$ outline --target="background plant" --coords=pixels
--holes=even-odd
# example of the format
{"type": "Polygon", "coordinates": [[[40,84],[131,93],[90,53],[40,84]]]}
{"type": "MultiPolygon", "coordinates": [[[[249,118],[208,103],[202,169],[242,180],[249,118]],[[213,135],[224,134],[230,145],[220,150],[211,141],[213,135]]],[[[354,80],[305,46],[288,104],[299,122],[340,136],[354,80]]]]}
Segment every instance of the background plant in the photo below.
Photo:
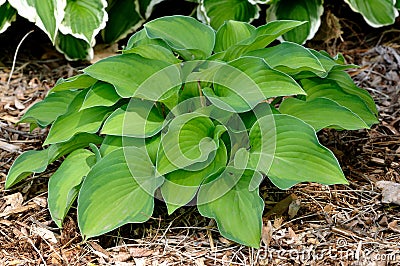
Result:
{"type": "Polygon", "coordinates": [[[327,53],[315,51],[290,42],[269,46],[275,39],[304,23],[295,21],[275,21],[257,28],[245,22],[227,21],[216,31],[190,17],[174,16],[152,20],[130,38],[122,54],[104,59],[84,69],[82,74],[58,82],[45,99],[31,107],[20,120],[31,123],[31,128],[51,126],[42,150],[25,152],[18,157],[9,171],[5,186],[10,188],[33,173],[42,173],[50,163],[60,158],[65,158],[49,181],[48,202],[51,216],[59,227],[77,198],[78,225],[84,238],[101,235],[124,224],[143,222],[151,217],[154,205],[154,197],[164,200],[170,214],[180,207],[194,202],[202,215],[215,219],[222,235],[237,242],[257,248],[260,243],[264,203],[258,192],[260,183],[267,177],[279,188],[287,189],[300,182],[318,182],[324,184],[343,184],[347,182],[333,153],[318,142],[316,132],[323,128],[350,129],[368,128],[377,121],[377,110],[369,94],[356,86],[344,70],[355,66],[344,64],[342,56],[331,58],[327,53]]]}

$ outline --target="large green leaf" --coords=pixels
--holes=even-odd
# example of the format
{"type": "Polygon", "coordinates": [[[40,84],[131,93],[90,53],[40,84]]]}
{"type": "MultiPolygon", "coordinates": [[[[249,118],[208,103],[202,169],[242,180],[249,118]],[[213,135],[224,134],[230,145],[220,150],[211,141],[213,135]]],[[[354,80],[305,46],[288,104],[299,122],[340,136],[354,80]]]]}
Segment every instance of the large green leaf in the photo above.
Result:
{"type": "Polygon", "coordinates": [[[62,163],[54,174],[50,177],[48,187],[48,205],[52,220],[56,223],[58,227],[62,228],[62,223],[71,206],[78,194],[79,190],[79,186],[84,178],[96,161],[95,155],[90,151],[83,149],[78,149],[71,153],[62,163]]]}
{"type": "Polygon", "coordinates": [[[106,83],[99,81],[90,88],[86,95],[83,103],[81,109],[84,109],[97,106],[112,106],[122,98],[116,93],[114,86],[108,83],[106,83]]]}
{"type": "Polygon", "coordinates": [[[57,34],[55,44],[57,50],[65,55],[68,60],[92,60],[94,52],[92,46],[84,40],[76,38],[69,34],[65,35],[61,33],[57,34]]]}
{"type": "Polygon", "coordinates": [[[150,137],[160,132],[163,127],[164,118],[155,105],[154,102],[132,98],[128,106],[123,108],[118,109],[111,114],[105,122],[101,132],[103,134],[121,136],[126,136],[140,138],[145,138],[150,137]]]}
{"type": "MultiPolygon", "coordinates": [[[[174,79],[179,79],[179,72],[176,71],[175,76],[171,77],[157,73],[171,65],[166,62],[158,60],[145,58],[136,54],[123,54],[103,59],[84,69],[85,73],[97,79],[110,83],[115,86],[117,93],[122,97],[131,97],[135,95],[137,89],[145,82],[158,81],[158,86],[164,89],[170,89],[169,83],[176,83],[176,82],[168,80],[169,78],[174,79]],[[148,79],[155,74],[159,74],[152,79],[148,79]],[[161,77],[167,80],[160,80],[161,77]]],[[[144,94],[149,88],[144,88],[142,90],[144,94]]],[[[162,94],[158,94],[159,98],[162,94]]]]}
{"type": "Polygon", "coordinates": [[[284,72],[290,75],[294,75],[299,73],[303,71],[309,71],[319,76],[324,76],[328,75],[321,63],[315,55],[310,51],[306,48],[300,45],[293,43],[288,42],[284,42],[275,46],[257,50],[250,52],[245,55],[249,56],[253,56],[261,58],[265,60],[267,64],[273,68],[284,72]]]}
{"type": "Polygon", "coordinates": [[[13,8],[17,10],[19,15],[25,18],[34,23],[42,30],[47,34],[53,43],[55,42],[55,39],[62,20],[63,20],[65,13],[65,8],[67,4],[67,0],[50,0],[46,1],[36,0],[7,0],[13,8]]]}
{"type": "Polygon", "coordinates": [[[107,7],[108,19],[106,26],[102,32],[102,36],[105,43],[112,43],[124,38],[130,33],[137,29],[144,23],[144,19],[138,14],[137,9],[137,1],[127,0],[115,0],[113,1],[109,1],[110,5],[107,7]]]}
{"type": "Polygon", "coordinates": [[[197,9],[197,15],[199,19],[211,25],[214,29],[218,29],[225,21],[229,20],[233,20],[246,22],[250,22],[254,19],[258,18],[260,8],[256,5],[251,3],[247,0],[202,0],[200,4],[197,9]]]}
{"type": "Polygon", "coordinates": [[[170,214],[180,207],[190,202],[195,196],[200,186],[206,178],[216,173],[226,165],[227,161],[227,152],[225,146],[222,141],[211,164],[202,169],[198,171],[191,171],[179,169],[170,173],[165,176],[165,183],[160,187],[163,198],[166,203],[168,209],[168,213],[170,214]]]}
{"type": "Polygon", "coordinates": [[[248,167],[262,172],[267,175],[274,184],[281,189],[287,189],[300,182],[316,182],[327,185],[334,184],[347,184],[347,181],[333,153],[325,147],[320,144],[317,137],[314,129],[303,121],[292,116],[281,114],[273,115],[273,124],[270,117],[262,117],[252,128],[250,132],[250,141],[249,162],[248,167]],[[265,160],[271,162],[270,164],[265,164],[265,160]]]}
{"type": "Polygon", "coordinates": [[[161,46],[165,48],[170,49],[170,48],[163,40],[159,39],[153,39],[148,37],[145,29],[141,29],[135,33],[130,37],[124,50],[129,50],[137,46],[144,45],[156,45],[161,46]]]}
{"type": "Polygon", "coordinates": [[[216,41],[214,49],[215,52],[221,52],[226,50],[232,46],[237,44],[246,39],[250,38],[256,31],[255,27],[248,23],[231,20],[228,20],[219,28],[216,34],[216,41]]]}
{"type": "Polygon", "coordinates": [[[95,37],[99,32],[99,31],[105,27],[108,17],[105,9],[107,5],[107,0],[75,0],[73,1],[67,1],[67,5],[65,9],[65,15],[63,19],[59,29],[62,34],[67,35],[71,35],[76,38],[81,39],[87,42],[90,46],[94,46],[95,42],[95,37]]]}
{"type": "Polygon", "coordinates": [[[176,57],[171,50],[162,46],[153,44],[142,44],[144,45],[139,45],[132,48],[123,50],[123,54],[130,53],[134,53],[139,55],[145,58],[152,59],[156,59],[167,62],[173,64],[179,63],[182,61],[177,58],[176,57]]]}
{"type": "Polygon", "coordinates": [[[307,101],[317,98],[325,98],[329,99],[350,110],[355,114],[361,118],[368,126],[370,126],[378,122],[375,114],[371,111],[366,103],[358,94],[353,92],[349,90],[345,90],[334,81],[326,79],[316,78],[307,79],[301,80],[302,85],[307,94],[307,101]]]}
{"type": "Polygon", "coordinates": [[[31,129],[35,128],[37,124],[41,127],[45,127],[51,123],[59,116],[63,114],[67,111],[68,107],[73,100],[77,95],[80,91],[61,91],[59,92],[51,93],[43,100],[30,107],[26,113],[22,117],[19,123],[31,123],[31,129]]]}
{"type": "Polygon", "coordinates": [[[375,27],[379,27],[393,24],[395,21],[395,19],[399,14],[396,8],[396,0],[344,0],[352,9],[354,11],[362,14],[365,20],[370,26],[375,27]]]}
{"type": "Polygon", "coordinates": [[[324,10],[323,5],[323,0],[298,0],[294,1],[290,0],[280,0],[275,2],[271,5],[267,11],[267,20],[269,21],[287,19],[292,20],[305,21],[309,22],[283,35],[284,39],[290,41],[295,42],[301,44],[308,40],[312,39],[318,30],[320,26],[321,22],[321,16],[324,10]]]}
{"type": "Polygon", "coordinates": [[[254,174],[250,171],[240,171],[229,167],[218,177],[212,181],[212,185],[201,186],[198,195],[198,201],[202,203],[198,207],[199,212],[204,216],[215,219],[219,230],[222,235],[227,238],[248,246],[258,248],[260,245],[262,226],[262,217],[264,206],[264,201],[259,195],[258,187],[252,191],[248,189],[254,174]]]}
{"type": "MultiPolygon", "coordinates": [[[[137,223],[147,221],[151,216],[153,211],[154,203],[153,194],[160,182],[154,185],[152,193],[148,193],[136,180],[133,176],[127,162],[129,155],[127,159],[125,149],[117,149],[107,155],[92,168],[85,179],[80,190],[78,198],[78,221],[79,227],[84,238],[92,237],[100,235],[110,231],[126,223],[137,223]]],[[[152,169],[142,162],[144,154],[137,154],[136,159],[142,159],[135,164],[140,167],[137,171],[143,171],[140,177],[155,180],[152,169]]],[[[134,148],[133,153],[137,153],[138,148],[134,148]]]]}
{"type": "Polygon", "coordinates": [[[0,3],[0,34],[4,32],[11,24],[12,22],[16,20],[16,15],[17,11],[7,2],[4,1],[3,3],[0,3]]]}
{"type": "Polygon", "coordinates": [[[70,90],[82,89],[90,87],[95,84],[97,80],[88,75],[84,74],[80,74],[69,78],[67,79],[60,78],[57,82],[55,86],[51,89],[50,93],[59,91],[70,90]]]}
{"type": "Polygon", "coordinates": [[[144,27],[148,36],[154,39],[162,39],[175,51],[182,56],[184,60],[204,59],[210,56],[213,50],[215,41],[215,33],[213,29],[208,26],[203,24],[191,17],[179,16],[169,16],[156,19],[145,24],[144,27]]]}
{"type": "Polygon", "coordinates": [[[75,135],[70,141],[58,144],[52,145],[48,148],[43,150],[37,151],[32,150],[25,152],[18,157],[14,162],[8,173],[5,185],[6,190],[7,189],[19,182],[28,176],[33,173],[40,173],[44,171],[50,163],[62,156],[68,154],[73,151],[77,149],[87,147],[89,143],[100,144],[104,138],[99,137],[99,136],[86,133],[75,135]]]}
{"type": "Polygon", "coordinates": [[[340,129],[353,130],[364,128],[369,128],[369,126],[357,115],[350,110],[327,98],[315,98],[308,101],[304,101],[293,98],[287,98],[280,104],[279,111],[282,113],[291,115],[301,119],[313,127],[317,131],[321,130],[322,128],[331,127],[340,129]]]}

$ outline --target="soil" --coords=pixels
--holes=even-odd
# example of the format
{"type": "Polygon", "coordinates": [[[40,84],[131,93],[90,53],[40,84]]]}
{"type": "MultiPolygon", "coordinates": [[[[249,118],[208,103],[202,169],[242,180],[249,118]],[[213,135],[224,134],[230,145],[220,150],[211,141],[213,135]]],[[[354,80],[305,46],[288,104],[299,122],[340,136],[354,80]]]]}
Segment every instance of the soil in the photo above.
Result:
{"type": "MultiPolygon", "coordinates": [[[[15,69],[11,72],[15,49],[24,34],[30,30],[31,24],[16,24],[8,31],[0,36],[1,49],[0,56],[0,265],[400,265],[400,203],[388,203],[392,198],[385,196],[385,185],[400,184],[400,54],[399,21],[394,25],[378,29],[370,29],[362,21],[350,20],[333,8],[332,13],[326,12],[323,22],[330,27],[323,26],[316,41],[308,43],[311,48],[327,50],[331,54],[342,53],[348,62],[358,64],[360,68],[349,71],[356,84],[369,92],[377,103],[380,123],[369,130],[347,131],[324,130],[319,133],[320,141],[335,153],[350,184],[344,185],[325,186],[313,183],[299,184],[285,192],[265,181],[259,191],[265,200],[265,207],[262,245],[259,250],[236,244],[220,236],[214,222],[201,216],[194,207],[184,207],[168,217],[165,206],[157,201],[153,216],[147,223],[126,225],[103,236],[83,242],[77,227],[75,210],[71,211],[62,228],[58,229],[51,220],[47,207],[47,181],[56,168],[57,162],[43,173],[32,176],[10,190],[4,190],[5,178],[12,163],[18,155],[27,150],[40,149],[49,129],[36,129],[30,132],[27,124],[15,124],[29,107],[42,99],[59,78],[73,76],[86,66],[86,62],[68,62],[52,48],[43,34],[38,30],[31,34],[22,45],[16,59],[15,69]],[[390,181],[394,183],[383,183],[378,181],[390,181]]],[[[387,191],[396,191],[394,186],[387,191]]]]}

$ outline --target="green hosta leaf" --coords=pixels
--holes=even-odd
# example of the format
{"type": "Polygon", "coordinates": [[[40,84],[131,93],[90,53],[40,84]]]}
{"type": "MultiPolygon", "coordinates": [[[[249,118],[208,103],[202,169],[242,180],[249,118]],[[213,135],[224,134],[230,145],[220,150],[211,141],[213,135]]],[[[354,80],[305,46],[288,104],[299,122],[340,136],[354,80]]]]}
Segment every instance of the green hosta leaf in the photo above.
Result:
{"type": "Polygon", "coordinates": [[[396,7],[398,9],[400,9],[400,0],[396,0],[395,8],[396,7]]]}
{"type": "Polygon", "coordinates": [[[201,186],[198,195],[198,201],[202,203],[198,208],[199,212],[204,216],[215,219],[219,230],[222,235],[227,238],[248,246],[258,248],[260,245],[262,226],[262,217],[264,206],[264,201],[259,195],[258,187],[253,191],[249,191],[249,186],[251,182],[253,175],[252,171],[247,171],[243,172],[229,167],[218,177],[212,181],[212,185],[201,186]]]}
{"type": "Polygon", "coordinates": [[[293,29],[305,23],[305,22],[285,20],[279,21],[272,21],[262,26],[258,27],[253,35],[247,39],[244,40],[238,44],[230,47],[226,52],[223,58],[228,61],[240,57],[241,55],[251,51],[263,48],[267,46],[280,36],[293,29]]]}
{"type": "Polygon", "coordinates": [[[95,84],[97,80],[88,75],[84,74],[80,74],[66,79],[60,78],[50,92],[54,92],[67,90],[71,90],[82,89],[90,87],[95,84]]]}
{"type": "Polygon", "coordinates": [[[344,0],[352,9],[354,11],[362,14],[365,20],[370,26],[375,27],[380,27],[386,25],[390,25],[394,23],[396,18],[399,14],[396,8],[396,0],[344,0]]]}
{"type": "Polygon", "coordinates": [[[139,7],[139,11],[142,17],[146,19],[148,19],[150,16],[154,8],[154,6],[165,0],[139,0],[138,3],[139,7]]]}
{"type": "Polygon", "coordinates": [[[177,209],[182,206],[190,202],[195,196],[200,186],[206,178],[216,173],[221,169],[226,166],[227,160],[227,152],[225,146],[222,141],[211,164],[202,169],[198,171],[191,171],[180,169],[172,172],[166,175],[164,184],[160,187],[163,198],[167,205],[169,215],[177,209]]]}
{"type": "Polygon", "coordinates": [[[362,98],[355,93],[353,93],[350,91],[346,91],[335,82],[330,80],[326,80],[317,78],[310,79],[305,79],[300,81],[304,89],[307,93],[307,101],[317,98],[326,98],[336,102],[340,105],[345,107],[350,110],[357,115],[369,126],[370,126],[378,122],[375,114],[371,112],[369,108],[362,98]]]}
{"type": "Polygon", "coordinates": [[[321,51],[319,52],[312,49],[308,49],[314,56],[318,58],[319,61],[324,68],[327,73],[328,73],[335,70],[340,71],[344,73],[346,73],[340,70],[344,70],[358,67],[357,65],[347,64],[343,61],[344,62],[340,62],[345,59],[343,58],[336,58],[336,59],[329,56],[325,51],[321,51]]]}
{"type": "Polygon", "coordinates": [[[182,56],[185,60],[204,59],[210,56],[213,50],[215,41],[215,33],[213,29],[190,17],[180,16],[170,16],[156,19],[145,24],[144,27],[148,36],[154,39],[162,39],[176,52],[182,56]]]}
{"type": "Polygon", "coordinates": [[[48,148],[43,150],[37,151],[33,151],[35,150],[25,152],[18,157],[13,164],[8,173],[5,185],[6,190],[7,189],[19,182],[28,176],[33,173],[40,173],[44,171],[47,167],[47,165],[64,155],[68,154],[74,150],[86,147],[91,143],[98,144],[102,142],[103,138],[99,137],[100,136],[84,133],[75,136],[68,142],[52,145],[48,148]]]}
{"type": "Polygon", "coordinates": [[[302,21],[308,21],[308,23],[301,26],[287,33],[283,36],[285,40],[295,42],[301,44],[308,40],[312,39],[318,30],[321,23],[321,16],[324,10],[323,7],[323,0],[299,0],[295,1],[287,0],[279,0],[270,6],[267,12],[267,21],[287,19],[302,21]]]}
{"type": "Polygon", "coordinates": [[[175,170],[184,168],[194,164],[206,161],[210,153],[218,149],[217,145],[213,139],[213,135],[215,127],[211,119],[198,113],[187,113],[177,117],[170,122],[167,133],[162,134],[161,145],[158,152],[157,163],[157,169],[160,174],[163,175],[175,170]]]}
{"type": "MultiPolygon", "coordinates": [[[[143,222],[149,219],[153,211],[154,203],[153,195],[156,188],[161,185],[158,181],[152,188],[152,193],[148,193],[132,175],[131,171],[126,162],[134,156],[128,152],[129,156],[123,149],[117,149],[107,155],[92,168],[85,179],[80,190],[78,198],[78,222],[82,235],[86,238],[101,235],[127,223],[134,223],[143,222]]],[[[138,152],[139,148],[133,148],[132,153],[138,153],[135,159],[142,159],[135,164],[140,167],[137,171],[143,171],[141,177],[154,181],[155,179],[149,164],[143,164],[144,154],[138,152]]]]}
{"type": "Polygon", "coordinates": [[[317,131],[321,130],[322,128],[331,127],[340,129],[353,130],[364,128],[369,128],[369,126],[357,115],[348,109],[329,99],[323,98],[315,98],[312,100],[304,101],[293,98],[287,98],[281,104],[278,110],[282,113],[294,116],[302,120],[312,126],[317,131]]]}
{"type": "Polygon", "coordinates": [[[145,139],[126,137],[116,136],[110,135],[106,135],[102,143],[101,142],[100,150],[99,150],[102,157],[103,157],[115,150],[124,147],[142,147],[146,145],[145,139]]]}
{"type": "Polygon", "coordinates": [[[54,174],[50,178],[48,186],[48,205],[52,220],[56,223],[58,227],[62,228],[62,223],[71,206],[78,194],[79,190],[79,186],[84,178],[96,161],[95,155],[90,151],[83,149],[78,149],[71,153],[63,162],[54,174]]]}
{"type": "Polygon", "coordinates": [[[93,57],[93,53],[94,55],[93,49],[90,44],[88,44],[85,40],[79,39],[76,38],[71,35],[70,34],[66,35],[59,33],[57,36],[55,44],[56,48],[59,52],[63,53],[68,60],[91,60],[93,57]]]}
{"type": "Polygon", "coordinates": [[[12,22],[16,20],[16,15],[17,11],[7,2],[4,1],[4,2],[0,4],[0,34],[4,32],[11,24],[12,22]]]}
{"type": "Polygon", "coordinates": [[[202,0],[200,4],[197,9],[197,15],[199,19],[211,25],[214,29],[218,29],[225,21],[230,20],[242,21],[246,22],[250,22],[259,16],[259,9],[257,5],[253,4],[246,0],[202,0]]]}
{"type": "Polygon", "coordinates": [[[255,27],[248,23],[231,20],[228,20],[219,28],[216,34],[216,41],[214,49],[215,52],[221,52],[226,50],[232,46],[237,44],[246,39],[250,38],[256,31],[255,27]]]}
{"type": "Polygon", "coordinates": [[[108,17],[105,8],[107,5],[107,0],[75,0],[73,1],[67,1],[67,5],[65,9],[65,15],[63,19],[59,29],[62,34],[67,35],[71,35],[76,38],[81,39],[85,41],[93,47],[95,43],[95,37],[99,32],[99,31],[105,27],[108,17]]]}
{"type": "Polygon", "coordinates": [[[266,174],[273,183],[281,189],[287,189],[300,182],[316,182],[327,185],[334,184],[348,184],[335,157],[332,152],[319,143],[314,129],[303,121],[297,118],[288,115],[278,114],[273,116],[273,123],[271,123],[271,118],[266,117],[260,118],[250,131],[250,162],[251,168],[256,168],[266,174]],[[266,169],[262,169],[264,161],[269,161],[273,162],[266,169]]]}
{"type": "Polygon", "coordinates": [[[137,1],[127,0],[115,0],[110,2],[109,6],[107,7],[108,19],[106,26],[102,32],[102,36],[105,43],[113,43],[117,41],[126,37],[130,33],[134,31],[140,27],[144,22],[144,20],[141,15],[138,14],[137,9],[137,1]]]}
{"type": "Polygon", "coordinates": [[[129,50],[137,46],[144,45],[158,45],[168,49],[170,49],[170,48],[163,40],[159,39],[152,39],[148,37],[146,32],[145,29],[143,29],[138,31],[130,37],[125,48],[127,50],[129,50]]]}
{"type": "MultiPolygon", "coordinates": [[[[150,77],[160,71],[169,66],[170,64],[163,61],[145,58],[135,54],[124,54],[110,57],[103,59],[84,69],[85,73],[97,79],[110,83],[114,85],[118,94],[122,97],[133,97],[136,91],[146,80],[147,83],[150,77]]],[[[159,86],[168,86],[168,84],[162,83],[164,80],[159,81],[160,75],[155,77],[157,77],[160,84],[159,86]]],[[[143,89],[145,94],[146,89],[143,89]]],[[[162,94],[157,95],[161,96],[162,94]]]]}
{"type": "Polygon", "coordinates": [[[68,107],[73,100],[77,95],[80,91],[59,91],[61,92],[50,93],[44,100],[37,103],[28,109],[28,110],[22,117],[19,123],[34,123],[31,125],[31,129],[35,128],[36,124],[43,128],[51,123],[59,116],[63,114],[67,111],[68,107]]]}
{"type": "Polygon", "coordinates": [[[150,137],[160,132],[163,127],[164,117],[159,112],[154,103],[154,102],[132,98],[130,104],[126,107],[118,109],[111,114],[106,121],[101,131],[102,134],[121,136],[126,136],[140,138],[145,138],[150,137]]]}
{"type": "Polygon", "coordinates": [[[268,65],[275,69],[282,71],[290,75],[294,75],[299,73],[303,71],[310,71],[319,76],[325,76],[327,75],[326,71],[318,59],[311,51],[304,47],[294,43],[284,42],[280,44],[272,47],[256,50],[245,55],[258,57],[264,59],[268,65]]]}
{"type": "Polygon", "coordinates": [[[126,54],[132,53],[137,54],[145,58],[152,59],[156,59],[167,62],[171,64],[181,63],[180,62],[182,61],[177,58],[176,57],[171,50],[159,45],[149,44],[145,45],[140,45],[133,48],[127,50],[123,50],[123,53],[126,54]]]}
{"type": "Polygon", "coordinates": [[[25,18],[34,23],[42,30],[47,34],[53,43],[55,42],[56,35],[65,14],[64,10],[67,4],[67,0],[51,0],[47,1],[33,0],[7,0],[13,8],[17,10],[19,15],[25,18]]]}
{"type": "Polygon", "coordinates": [[[114,86],[108,83],[100,82],[100,81],[96,83],[91,87],[86,95],[83,103],[81,109],[84,109],[99,106],[111,106],[113,105],[121,99],[119,95],[116,92],[114,86]]]}

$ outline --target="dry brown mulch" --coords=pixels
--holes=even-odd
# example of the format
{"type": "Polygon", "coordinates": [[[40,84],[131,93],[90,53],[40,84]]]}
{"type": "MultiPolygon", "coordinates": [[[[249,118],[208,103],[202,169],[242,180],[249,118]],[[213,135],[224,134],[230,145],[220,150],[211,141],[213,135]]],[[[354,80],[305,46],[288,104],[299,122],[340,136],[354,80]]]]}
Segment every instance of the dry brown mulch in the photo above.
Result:
{"type": "Polygon", "coordinates": [[[19,57],[11,82],[7,84],[12,62],[9,57],[0,58],[3,65],[0,70],[0,265],[400,265],[400,206],[383,202],[382,191],[376,183],[383,180],[400,183],[400,99],[400,45],[386,44],[367,49],[354,49],[344,53],[347,59],[360,65],[359,69],[354,70],[351,74],[357,84],[369,91],[375,100],[379,109],[380,123],[369,130],[339,132],[327,130],[320,133],[321,141],[336,154],[351,185],[324,186],[316,184],[300,184],[287,191],[281,191],[266,182],[260,189],[266,203],[262,247],[258,250],[238,245],[220,236],[213,222],[200,216],[194,208],[186,207],[170,216],[166,216],[166,210],[162,203],[158,202],[152,219],[144,224],[127,225],[106,235],[83,243],[77,228],[75,213],[71,212],[61,231],[52,222],[46,206],[47,181],[55,167],[29,178],[19,186],[8,191],[3,190],[7,172],[15,158],[24,151],[39,148],[47,133],[47,129],[30,132],[27,124],[15,125],[21,115],[34,103],[42,99],[58,78],[71,76],[77,73],[78,68],[65,61],[57,55],[44,53],[40,60],[19,57]]]}

